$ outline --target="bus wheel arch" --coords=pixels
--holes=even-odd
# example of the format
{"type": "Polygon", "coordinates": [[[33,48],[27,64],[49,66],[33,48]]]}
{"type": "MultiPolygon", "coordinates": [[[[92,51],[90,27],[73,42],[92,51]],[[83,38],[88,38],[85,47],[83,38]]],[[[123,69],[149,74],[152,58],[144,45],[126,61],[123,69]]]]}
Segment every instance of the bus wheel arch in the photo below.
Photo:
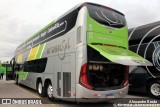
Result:
{"type": "Polygon", "coordinates": [[[45,97],[46,95],[46,89],[43,85],[42,79],[39,77],[37,78],[36,87],[37,91],[40,96],[45,97]]]}
{"type": "Polygon", "coordinates": [[[147,80],[146,89],[146,90],[150,97],[158,99],[160,99],[160,77],[156,77],[158,78],[151,78],[147,80]]]}

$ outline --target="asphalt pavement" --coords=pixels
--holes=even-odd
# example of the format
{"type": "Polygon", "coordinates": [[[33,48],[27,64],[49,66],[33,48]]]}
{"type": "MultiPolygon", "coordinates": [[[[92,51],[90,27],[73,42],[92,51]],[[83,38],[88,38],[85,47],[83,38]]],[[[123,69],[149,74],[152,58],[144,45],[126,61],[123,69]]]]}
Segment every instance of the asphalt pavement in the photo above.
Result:
{"type": "MultiPolygon", "coordinates": [[[[68,102],[63,101],[59,100],[54,101],[52,102],[47,99],[47,97],[45,97],[41,98],[37,93],[36,91],[32,89],[22,85],[20,86],[16,85],[14,81],[5,81],[5,77],[4,80],[0,80],[0,98],[34,98],[41,99],[43,103],[45,103],[47,104],[29,105],[29,107],[67,107],[65,106],[70,107],[79,107],[83,106],[83,107],[87,106],[88,107],[88,106],[95,107],[113,107],[114,103],[114,101],[112,101],[101,103],[92,104],[91,102],[91,104],[81,103],[80,104],[68,102]]],[[[126,98],[147,98],[147,96],[145,95],[138,96],[136,95],[127,95],[126,98]]],[[[6,105],[0,104],[0,107],[22,107],[22,105],[12,105],[8,104],[6,105]]],[[[28,105],[23,105],[23,107],[28,107],[28,105]]]]}

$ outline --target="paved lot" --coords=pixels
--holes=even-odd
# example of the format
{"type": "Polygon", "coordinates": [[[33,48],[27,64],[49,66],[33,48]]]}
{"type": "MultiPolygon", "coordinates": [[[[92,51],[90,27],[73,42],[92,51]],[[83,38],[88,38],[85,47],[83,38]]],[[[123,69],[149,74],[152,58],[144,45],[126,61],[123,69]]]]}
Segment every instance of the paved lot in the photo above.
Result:
{"type": "MultiPolygon", "coordinates": [[[[13,82],[15,81],[10,81],[0,80],[0,98],[41,98],[36,92],[36,91],[24,86],[18,86],[13,82]]],[[[65,106],[70,107],[79,107],[84,106],[82,107],[88,106],[97,107],[101,106],[104,107],[108,106],[106,107],[113,107],[114,101],[104,102],[106,103],[90,104],[82,104],[72,103],[61,101],[57,101],[51,102],[46,98],[42,98],[42,101],[46,103],[51,103],[51,104],[35,105],[30,105],[29,107],[67,107],[65,106]]],[[[142,96],[132,95],[125,96],[128,98],[146,98],[148,97],[144,94],[140,95],[142,96]]],[[[0,107],[22,107],[22,105],[0,105],[0,107]]],[[[23,107],[27,107],[29,106],[27,105],[23,105],[23,107]]]]}

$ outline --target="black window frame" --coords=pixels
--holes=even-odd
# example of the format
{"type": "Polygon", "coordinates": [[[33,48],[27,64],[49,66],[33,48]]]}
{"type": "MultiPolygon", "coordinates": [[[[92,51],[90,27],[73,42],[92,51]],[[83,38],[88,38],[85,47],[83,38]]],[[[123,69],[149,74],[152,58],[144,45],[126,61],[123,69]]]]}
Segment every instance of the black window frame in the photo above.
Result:
{"type": "Polygon", "coordinates": [[[46,68],[47,62],[48,59],[46,58],[43,58],[35,60],[27,61],[23,64],[23,71],[26,72],[30,72],[39,73],[43,73],[44,72],[46,68]]]}
{"type": "Polygon", "coordinates": [[[115,28],[122,28],[126,26],[126,20],[124,14],[121,13],[115,10],[108,7],[103,6],[90,3],[89,4],[88,2],[87,7],[90,17],[99,23],[104,25],[107,26],[115,28]],[[103,20],[102,19],[103,19],[107,20],[102,14],[100,14],[96,15],[95,12],[100,12],[98,11],[102,10],[106,12],[106,14],[110,14],[110,15],[106,15],[111,18],[110,16],[111,16],[111,13],[115,15],[114,16],[118,18],[118,20],[119,24],[115,25],[115,23],[112,23],[112,22],[108,20],[108,21],[109,22],[107,22],[103,20]],[[99,15],[100,17],[97,16],[99,15]],[[119,23],[122,22],[121,24],[119,23]],[[99,18],[103,18],[101,19],[99,18]]]}

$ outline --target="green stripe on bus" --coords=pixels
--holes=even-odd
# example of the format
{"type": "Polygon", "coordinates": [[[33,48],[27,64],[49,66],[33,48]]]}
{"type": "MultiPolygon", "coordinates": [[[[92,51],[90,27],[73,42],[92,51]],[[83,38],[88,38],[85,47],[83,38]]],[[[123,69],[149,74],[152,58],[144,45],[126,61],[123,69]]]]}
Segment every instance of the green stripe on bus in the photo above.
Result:
{"type": "Polygon", "coordinates": [[[37,59],[41,58],[41,56],[44,46],[44,44],[41,44],[39,47],[39,48],[36,58],[37,59]]]}

